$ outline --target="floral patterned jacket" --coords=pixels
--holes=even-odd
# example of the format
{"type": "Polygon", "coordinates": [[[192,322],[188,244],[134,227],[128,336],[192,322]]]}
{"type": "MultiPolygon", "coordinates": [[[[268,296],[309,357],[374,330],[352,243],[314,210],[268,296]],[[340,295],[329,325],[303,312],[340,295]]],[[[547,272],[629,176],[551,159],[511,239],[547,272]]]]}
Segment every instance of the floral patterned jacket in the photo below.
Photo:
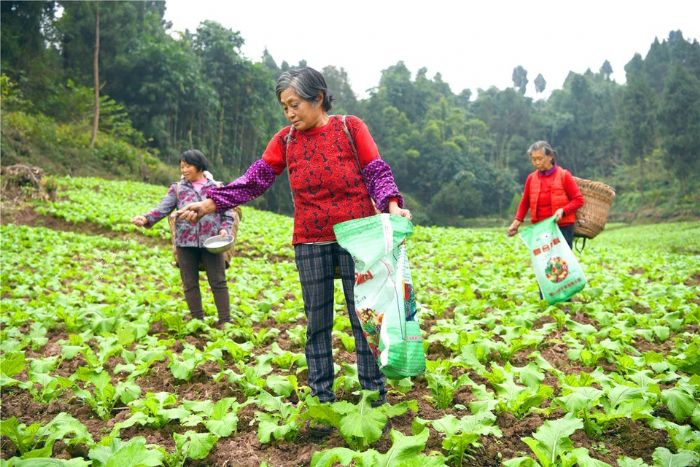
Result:
{"type": "MultiPolygon", "coordinates": [[[[210,237],[218,234],[222,228],[230,232],[233,225],[233,210],[227,210],[221,213],[217,212],[203,216],[196,224],[181,220],[176,220],[176,234],[175,244],[179,247],[202,247],[205,240],[210,237]]],[[[180,209],[189,204],[207,199],[210,190],[220,185],[216,182],[210,179],[202,186],[201,192],[197,193],[190,181],[182,180],[170,186],[167,194],[155,209],[144,215],[148,221],[145,227],[152,227],[155,223],[168,216],[174,209],[180,209]]]]}

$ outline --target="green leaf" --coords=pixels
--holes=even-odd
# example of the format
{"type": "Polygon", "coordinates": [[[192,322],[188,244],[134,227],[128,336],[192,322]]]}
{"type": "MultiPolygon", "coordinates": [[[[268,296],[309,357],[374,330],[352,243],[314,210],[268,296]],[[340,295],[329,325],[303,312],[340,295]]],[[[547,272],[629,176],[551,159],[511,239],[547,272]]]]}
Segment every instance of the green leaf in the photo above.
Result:
{"type": "Polygon", "coordinates": [[[339,427],[341,433],[348,444],[353,448],[365,448],[377,441],[381,437],[383,429],[387,422],[387,417],[380,411],[369,407],[360,405],[359,410],[348,414],[341,419],[339,427]]]}
{"type": "Polygon", "coordinates": [[[575,465],[578,467],[611,467],[610,464],[591,457],[587,448],[577,448],[572,450],[564,456],[567,460],[562,463],[565,465],[575,465]]]}
{"type": "Polygon", "coordinates": [[[654,450],[653,457],[656,466],[671,467],[691,467],[697,464],[699,457],[697,454],[691,451],[682,450],[675,454],[671,453],[667,448],[659,447],[654,450]]]}
{"type": "Polygon", "coordinates": [[[626,456],[624,456],[617,459],[618,467],[649,467],[641,458],[637,458],[633,459],[626,456]]]}
{"type": "Polygon", "coordinates": [[[183,436],[175,432],[173,435],[178,452],[182,453],[183,457],[198,460],[206,458],[211,450],[218,440],[217,436],[211,433],[197,433],[193,431],[186,431],[183,436]]]}
{"type": "Polygon", "coordinates": [[[545,378],[544,372],[540,370],[538,366],[534,363],[531,363],[526,366],[520,370],[519,377],[520,381],[525,385],[532,388],[537,388],[545,378]]]}
{"type": "Polygon", "coordinates": [[[84,444],[88,446],[94,444],[93,438],[84,424],[67,413],[62,412],[57,415],[46,425],[40,428],[36,433],[39,438],[46,436],[49,441],[56,441],[61,440],[68,445],[84,444]],[[68,434],[73,435],[72,439],[65,439],[68,434]]]}
{"type": "Polygon", "coordinates": [[[89,451],[89,458],[97,462],[97,466],[112,467],[121,467],[125,466],[136,467],[143,467],[158,466],[162,464],[163,460],[163,453],[158,450],[147,447],[145,438],[141,437],[135,437],[124,443],[116,437],[109,446],[97,446],[89,451]]]}
{"type": "Polygon", "coordinates": [[[406,465],[410,462],[418,460],[422,465],[426,465],[425,460],[428,457],[419,455],[424,449],[429,436],[429,430],[425,430],[417,435],[411,436],[407,436],[396,430],[391,429],[390,436],[393,444],[386,454],[377,456],[378,463],[376,467],[389,467],[406,465]]]}
{"type": "Polygon", "coordinates": [[[16,467],[87,467],[91,465],[91,463],[81,458],[76,458],[67,460],[59,459],[55,459],[47,457],[41,458],[33,458],[13,460],[14,458],[10,460],[9,466],[16,467]]]}
{"type": "MultiPolygon", "coordinates": [[[[319,402],[317,398],[315,397],[307,399],[307,414],[310,419],[318,423],[333,426],[339,429],[340,422],[343,416],[342,414],[336,411],[336,407],[341,403],[325,403],[319,402]]],[[[352,404],[345,403],[348,405],[352,406],[352,404]]]]}
{"type": "Polygon", "coordinates": [[[8,377],[14,376],[24,370],[26,365],[26,361],[24,352],[21,351],[17,352],[10,352],[3,355],[0,359],[0,372],[4,375],[8,377]]]}
{"type": "Polygon", "coordinates": [[[276,375],[271,375],[267,377],[266,385],[275,393],[280,396],[289,397],[294,391],[295,386],[290,380],[290,378],[294,378],[296,381],[296,377],[292,375],[288,376],[276,375]]]}
{"type": "Polygon", "coordinates": [[[13,442],[22,455],[23,454],[31,449],[36,443],[37,433],[41,426],[39,423],[35,423],[28,426],[19,423],[19,421],[14,416],[6,420],[0,420],[0,433],[1,437],[5,437],[13,442]]]}
{"type": "Polygon", "coordinates": [[[523,438],[523,440],[533,451],[544,467],[547,467],[554,464],[561,454],[566,450],[571,448],[571,440],[568,438],[578,429],[583,428],[582,420],[568,416],[561,419],[550,421],[546,421],[533,435],[534,439],[530,438],[523,438]]]}
{"type": "Polygon", "coordinates": [[[270,443],[271,439],[280,440],[284,439],[289,440],[295,437],[298,431],[298,427],[296,423],[292,423],[286,422],[281,418],[274,415],[260,412],[256,412],[256,418],[258,421],[258,437],[261,443],[265,444],[270,443]]]}
{"type": "Polygon", "coordinates": [[[209,431],[211,433],[221,438],[230,436],[233,432],[237,431],[238,417],[236,413],[230,413],[219,419],[210,419],[205,421],[204,425],[209,431]]]}
{"type": "Polygon", "coordinates": [[[689,374],[696,375],[700,375],[700,339],[696,337],[685,349],[682,354],[677,357],[672,359],[678,364],[679,368],[689,374]]]}
{"type": "Polygon", "coordinates": [[[654,326],[653,325],[652,330],[657,338],[661,341],[665,341],[669,338],[670,332],[670,328],[666,326],[654,326]]]}
{"type": "Polygon", "coordinates": [[[557,399],[563,403],[568,412],[576,413],[583,409],[589,410],[598,404],[598,400],[602,394],[602,391],[591,387],[579,387],[575,388],[571,388],[571,393],[565,396],[560,397],[557,399]]]}
{"type": "Polygon", "coordinates": [[[310,465],[312,467],[331,467],[335,465],[339,462],[342,466],[349,466],[351,462],[355,459],[357,453],[347,448],[341,447],[318,451],[313,454],[310,465]]]}
{"type": "Polygon", "coordinates": [[[691,396],[685,392],[677,388],[662,390],[662,399],[666,404],[670,412],[673,414],[676,421],[682,421],[693,414],[693,412],[697,404],[691,396]]]}
{"type": "Polygon", "coordinates": [[[608,392],[607,397],[611,407],[616,408],[622,404],[626,402],[637,400],[643,397],[640,389],[622,385],[619,385],[614,387],[608,392]]]}
{"type": "Polygon", "coordinates": [[[502,465],[505,467],[540,467],[540,464],[536,462],[536,461],[529,457],[519,457],[510,459],[503,462],[502,465]]]}

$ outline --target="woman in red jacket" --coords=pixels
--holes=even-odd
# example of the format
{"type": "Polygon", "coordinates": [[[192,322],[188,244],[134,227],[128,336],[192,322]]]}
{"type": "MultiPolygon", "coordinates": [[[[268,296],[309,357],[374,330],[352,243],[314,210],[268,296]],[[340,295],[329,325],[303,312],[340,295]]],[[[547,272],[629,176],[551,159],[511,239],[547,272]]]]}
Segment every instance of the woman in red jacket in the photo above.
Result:
{"type": "Polygon", "coordinates": [[[572,246],[576,211],[583,206],[584,199],[570,172],[556,164],[556,151],[545,141],[538,141],[531,145],[527,152],[535,169],[526,179],[523,195],[518,207],[515,219],[508,228],[508,235],[513,236],[518,232],[519,226],[523,223],[525,215],[529,209],[532,225],[556,214],[558,227],[571,248],[572,246]]]}

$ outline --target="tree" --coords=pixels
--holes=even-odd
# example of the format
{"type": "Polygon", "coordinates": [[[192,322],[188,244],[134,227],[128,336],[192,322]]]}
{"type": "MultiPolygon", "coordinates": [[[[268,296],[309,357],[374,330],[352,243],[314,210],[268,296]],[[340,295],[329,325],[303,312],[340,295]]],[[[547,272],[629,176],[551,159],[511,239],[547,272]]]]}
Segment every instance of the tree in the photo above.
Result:
{"type": "Polygon", "coordinates": [[[56,92],[56,81],[61,82],[63,78],[59,54],[53,46],[53,27],[56,10],[56,2],[52,1],[36,2],[3,0],[0,4],[0,51],[2,72],[18,84],[19,89],[32,107],[41,109],[44,102],[56,92]]]}
{"type": "Polygon", "coordinates": [[[526,135],[530,134],[532,111],[532,99],[524,96],[512,88],[501,90],[493,87],[485,91],[480,90],[477,98],[472,107],[474,114],[488,125],[495,144],[492,152],[488,157],[491,164],[497,169],[508,169],[514,158],[521,155],[524,149],[513,144],[515,135],[526,135]]]}
{"type": "Polygon", "coordinates": [[[700,81],[680,65],[675,65],[667,79],[658,113],[659,129],[666,165],[679,180],[682,194],[688,194],[689,182],[700,175],[700,81]]]}
{"type": "Polygon", "coordinates": [[[622,95],[620,123],[625,161],[637,165],[639,173],[637,188],[643,200],[645,188],[645,172],[644,162],[654,148],[656,140],[656,131],[655,127],[656,113],[653,90],[646,82],[643,75],[628,79],[622,95]]]}
{"type": "Polygon", "coordinates": [[[527,72],[522,66],[518,65],[518,66],[514,68],[512,75],[512,79],[514,86],[520,93],[524,95],[526,91],[526,87],[528,83],[527,72]]]}
{"type": "Polygon", "coordinates": [[[539,74],[538,74],[534,81],[536,93],[542,93],[546,88],[546,81],[541,73],[539,74]]]}
{"type": "Polygon", "coordinates": [[[93,55],[94,92],[95,98],[95,108],[93,120],[92,133],[90,148],[94,148],[98,133],[100,113],[100,94],[99,61],[100,39],[100,26],[99,3],[95,3],[95,43],[93,55]]]}
{"type": "Polygon", "coordinates": [[[599,72],[603,77],[605,80],[609,80],[611,75],[613,72],[612,66],[611,66],[610,62],[606,59],[602,65],[599,71],[599,72]]]}
{"type": "Polygon", "coordinates": [[[39,59],[44,54],[46,38],[44,30],[53,19],[56,7],[55,2],[48,2],[7,1],[3,0],[0,4],[1,13],[0,17],[1,25],[0,31],[2,42],[0,51],[3,72],[16,81],[20,74],[25,73],[31,69],[33,61],[39,59]]]}
{"type": "Polygon", "coordinates": [[[322,69],[322,73],[326,81],[330,95],[334,96],[333,111],[339,114],[357,114],[358,108],[358,103],[357,98],[350,85],[347,73],[343,68],[338,69],[333,66],[327,66],[322,69]]]}

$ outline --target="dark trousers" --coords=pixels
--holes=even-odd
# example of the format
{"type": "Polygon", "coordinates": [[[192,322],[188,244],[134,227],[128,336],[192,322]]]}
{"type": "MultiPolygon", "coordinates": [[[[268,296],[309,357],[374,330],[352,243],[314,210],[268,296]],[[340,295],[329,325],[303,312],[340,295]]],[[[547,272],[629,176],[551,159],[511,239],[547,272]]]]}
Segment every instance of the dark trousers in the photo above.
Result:
{"type": "Polygon", "coordinates": [[[194,318],[203,319],[202,301],[199,283],[199,267],[200,261],[204,266],[208,281],[211,288],[218,313],[219,322],[228,322],[230,318],[229,294],[225,274],[224,254],[212,254],[204,248],[190,247],[177,247],[178,261],[186,302],[190,311],[194,318]]]}
{"type": "Polygon", "coordinates": [[[336,243],[322,245],[308,244],[295,244],[295,257],[300,279],[307,322],[307,340],[305,351],[308,368],[308,382],[313,394],[323,402],[331,402],[336,399],[333,390],[334,374],[332,352],[332,332],[334,316],[334,270],[339,265],[343,289],[354,336],[357,356],[358,378],[363,389],[379,391],[382,398],[385,394],[385,380],[363,334],[360,322],[355,312],[354,295],[354,285],[355,277],[354,262],[350,254],[336,243]]]}
{"type": "Polygon", "coordinates": [[[563,226],[559,226],[559,228],[567,243],[572,250],[573,250],[574,227],[573,223],[572,225],[563,226]]]}

